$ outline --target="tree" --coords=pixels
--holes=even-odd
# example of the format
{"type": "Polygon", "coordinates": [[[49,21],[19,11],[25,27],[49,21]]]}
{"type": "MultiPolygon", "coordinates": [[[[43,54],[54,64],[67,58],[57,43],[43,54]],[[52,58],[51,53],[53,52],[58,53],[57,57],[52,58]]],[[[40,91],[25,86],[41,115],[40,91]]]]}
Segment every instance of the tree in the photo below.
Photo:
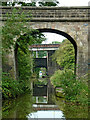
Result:
{"type": "Polygon", "coordinates": [[[75,51],[73,46],[69,40],[65,39],[61,44],[59,50],[56,51],[53,56],[53,60],[56,60],[57,64],[61,66],[60,67],[67,69],[73,69],[75,64],[75,51]]]}
{"type": "MultiPolygon", "coordinates": [[[[33,44],[40,43],[44,40],[44,35],[43,35],[38,31],[31,28],[30,27],[26,21],[26,17],[24,12],[22,12],[22,9],[13,9],[12,13],[11,14],[7,14],[7,22],[6,20],[5,24],[2,29],[2,50],[3,56],[2,64],[7,68],[9,67],[5,64],[7,63],[10,64],[7,62],[7,58],[6,55],[11,54],[12,51],[15,51],[15,58],[17,58],[18,72],[18,81],[17,81],[11,76],[10,71],[3,71],[8,73],[4,73],[3,78],[3,85],[2,83],[3,91],[3,96],[5,99],[9,97],[15,97],[23,93],[29,89],[31,80],[30,78],[31,76],[31,72],[32,64],[31,66],[32,61],[30,55],[31,54],[29,50],[29,46],[33,44]]],[[[31,14],[29,13],[28,13],[29,15],[31,14]]]]}
{"type": "Polygon", "coordinates": [[[61,44],[61,42],[57,41],[53,41],[52,44],[61,44]]]}
{"type": "MultiPolygon", "coordinates": [[[[29,49],[29,45],[33,44],[40,43],[44,40],[45,40],[43,34],[39,33],[38,31],[28,27],[28,23],[27,23],[25,18],[25,14],[26,13],[22,12],[22,10],[13,9],[12,14],[8,15],[10,14],[8,14],[6,23],[5,24],[3,27],[2,32],[2,41],[3,51],[3,55],[6,54],[8,53],[6,52],[11,52],[13,48],[14,49],[17,51],[18,51],[18,47],[19,48],[26,54],[28,53],[29,49]]],[[[16,51],[16,56],[17,54],[17,53],[16,51]]],[[[30,14],[29,12],[28,14],[30,14]]]]}
{"type": "Polygon", "coordinates": [[[19,10],[13,9],[12,14],[8,15],[10,14],[7,15],[7,20],[4,26],[3,25],[2,34],[2,38],[3,48],[6,50],[10,50],[13,46],[14,48],[17,41],[16,39],[18,39],[22,33],[23,34],[28,33],[28,30],[31,34],[32,30],[27,27],[26,26],[25,18],[25,14],[19,10]],[[19,12],[19,14],[16,13],[19,12]]]}
{"type": "Polygon", "coordinates": [[[31,0],[27,2],[29,3],[18,1],[14,0],[16,1],[11,2],[10,1],[8,5],[7,2],[2,2],[2,6],[15,6],[15,4],[17,4],[23,6],[36,6],[36,4],[37,2],[39,6],[58,6],[59,3],[58,0],[31,0]]]}
{"type": "Polygon", "coordinates": [[[60,3],[56,0],[41,0],[37,3],[39,3],[39,6],[56,6],[60,3]]]}
{"type": "Polygon", "coordinates": [[[42,57],[47,56],[47,51],[38,51],[38,57],[40,58],[44,58],[42,57]]]}
{"type": "MultiPolygon", "coordinates": [[[[18,42],[21,40],[19,39],[23,39],[22,41],[23,43],[25,42],[29,45],[39,43],[43,41],[44,39],[45,41],[44,36],[44,35],[40,33],[38,33],[40,32],[31,28],[30,29],[30,25],[28,28],[28,23],[27,23],[25,18],[26,18],[24,11],[23,13],[22,10],[13,9],[12,14],[8,14],[7,16],[7,20],[4,26],[3,25],[2,33],[2,37],[3,49],[7,51],[10,51],[12,48],[13,46],[15,49],[15,45],[18,44],[18,46],[22,47],[20,46],[23,46],[19,44],[23,44],[18,42]],[[17,14],[18,13],[20,14],[17,14]]],[[[31,16],[29,12],[28,14],[31,16]]]]}
{"type": "Polygon", "coordinates": [[[28,3],[20,1],[20,0],[17,1],[17,0],[12,1],[14,2],[10,1],[6,1],[8,2],[4,1],[1,3],[3,7],[4,6],[15,6],[17,3],[17,5],[26,6],[36,6],[36,2],[32,1],[33,2],[28,2],[28,3]]]}
{"type": "Polygon", "coordinates": [[[79,103],[82,104],[88,104],[88,88],[87,77],[83,76],[82,77],[77,79],[76,76],[75,71],[74,73],[75,63],[75,51],[73,46],[69,40],[65,39],[60,45],[60,46],[59,50],[56,51],[53,56],[53,59],[56,60],[56,61],[60,67],[62,67],[61,71],[60,69],[56,71],[55,72],[53,76],[52,75],[50,79],[52,83],[55,86],[60,86],[63,90],[64,96],[65,94],[65,99],[70,101],[73,102],[79,103]]]}

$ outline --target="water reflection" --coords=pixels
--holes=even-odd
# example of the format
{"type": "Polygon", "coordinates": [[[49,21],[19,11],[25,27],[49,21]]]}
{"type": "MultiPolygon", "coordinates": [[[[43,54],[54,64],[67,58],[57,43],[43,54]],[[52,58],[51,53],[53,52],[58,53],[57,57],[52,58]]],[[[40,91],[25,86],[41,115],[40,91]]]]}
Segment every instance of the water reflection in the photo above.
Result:
{"type": "Polygon", "coordinates": [[[34,103],[48,103],[47,96],[36,96],[32,98],[35,100],[33,101],[37,101],[34,103]]]}
{"type": "Polygon", "coordinates": [[[31,118],[34,120],[33,118],[37,118],[36,117],[40,118],[44,117],[42,118],[61,118],[65,119],[70,118],[88,118],[88,111],[87,106],[82,107],[82,106],[69,105],[64,103],[64,100],[61,100],[61,98],[56,99],[55,104],[46,103],[46,100],[45,102],[43,101],[47,99],[45,97],[41,97],[44,99],[42,101],[40,96],[40,99],[38,103],[36,103],[36,97],[32,97],[32,95],[28,94],[26,95],[25,95],[15,100],[10,100],[12,101],[8,100],[4,101],[3,103],[2,112],[3,110],[2,115],[3,119],[1,120],[4,120],[4,118],[20,118],[24,119],[26,118],[28,120],[31,118]]]}
{"type": "Polygon", "coordinates": [[[5,118],[26,118],[26,116],[30,113],[34,111],[33,109],[33,105],[32,107],[34,101],[32,99],[32,95],[31,94],[27,94],[22,96],[21,97],[14,100],[7,100],[3,101],[2,112],[2,117],[5,118]]]}
{"type": "Polygon", "coordinates": [[[27,116],[28,119],[33,118],[65,118],[63,112],[59,109],[57,105],[53,104],[55,102],[52,102],[52,104],[48,101],[50,100],[51,102],[50,98],[48,99],[49,96],[48,95],[46,96],[34,96],[33,98],[35,102],[33,105],[33,108],[35,111],[31,113],[27,116]]]}
{"type": "Polygon", "coordinates": [[[31,113],[26,117],[31,118],[65,118],[63,112],[59,110],[50,110],[44,111],[46,110],[39,111],[39,110],[36,112],[31,113]]]}
{"type": "Polygon", "coordinates": [[[26,119],[35,118],[65,118],[63,112],[59,110],[58,106],[54,104],[48,104],[47,97],[45,96],[36,96],[32,97],[32,95],[28,94],[23,96],[19,98],[18,98],[15,100],[4,101],[3,106],[3,119],[6,118],[28,118],[26,119]]]}
{"type": "Polygon", "coordinates": [[[29,94],[24,95],[19,98],[13,100],[9,100],[3,101],[2,111],[2,115],[3,119],[1,120],[4,120],[4,118],[12,118],[16,119],[14,118],[19,118],[28,120],[36,118],[38,120],[37,118],[48,118],[55,119],[59,118],[65,120],[68,118],[88,118],[88,106],[78,106],[67,104],[66,104],[64,99],[62,98],[57,97],[59,98],[54,97],[56,96],[52,97],[53,96],[49,93],[53,91],[50,86],[51,85],[48,85],[47,89],[45,85],[43,88],[44,88],[43,90],[44,94],[40,94],[42,93],[41,89],[42,91],[42,89],[41,85],[40,85],[36,87],[36,89],[34,90],[38,92],[39,90],[41,92],[41,93],[38,94],[41,96],[37,96],[37,94],[33,92],[34,93],[33,95],[29,93],[29,94]],[[39,89],[40,86],[40,90],[39,89]],[[38,91],[37,91],[37,88],[38,90],[38,91]]]}

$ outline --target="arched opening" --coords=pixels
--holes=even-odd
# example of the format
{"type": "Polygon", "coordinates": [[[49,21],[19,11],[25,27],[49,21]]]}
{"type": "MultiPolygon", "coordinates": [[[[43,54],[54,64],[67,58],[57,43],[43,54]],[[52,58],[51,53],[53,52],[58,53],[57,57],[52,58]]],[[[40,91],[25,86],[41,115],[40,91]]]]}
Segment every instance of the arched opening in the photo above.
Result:
{"type": "Polygon", "coordinates": [[[75,68],[74,71],[76,75],[76,70],[77,56],[77,45],[74,39],[68,34],[62,31],[54,29],[49,29],[45,28],[43,29],[39,29],[38,28],[39,32],[43,33],[44,32],[53,33],[63,36],[69,40],[73,45],[75,52],[75,68]]]}
{"type": "MultiPolygon", "coordinates": [[[[54,33],[65,37],[66,38],[72,43],[75,50],[75,67],[74,71],[76,75],[76,69],[77,55],[77,45],[74,39],[68,34],[62,31],[54,29],[49,29],[45,28],[43,29],[36,29],[40,32],[38,33],[46,33],[44,32],[50,33],[54,33]]],[[[15,56],[16,70],[16,75],[17,73],[18,74],[17,70],[18,72],[17,68],[18,70],[17,60],[17,56],[18,46],[19,48],[18,44],[16,44],[15,51],[15,56]]],[[[38,32],[36,31],[33,33],[36,34],[38,32]]],[[[17,75],[17,76],[18,76],[19,75],[17,75]]]]}

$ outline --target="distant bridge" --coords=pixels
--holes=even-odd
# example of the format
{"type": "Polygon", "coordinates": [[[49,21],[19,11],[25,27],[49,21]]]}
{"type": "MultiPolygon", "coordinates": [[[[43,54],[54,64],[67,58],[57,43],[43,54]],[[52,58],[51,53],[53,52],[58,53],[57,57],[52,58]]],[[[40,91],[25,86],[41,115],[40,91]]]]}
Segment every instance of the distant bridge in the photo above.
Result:
{"type": "Polygon", "coordinates": [[[60,47],[60,44],[33,44],[35,45],[31,45],[29,48],[29,50],[34,51],[43,51],[56,50],[60,47]]]}
{"type": "Polygon", "coordinates": [[[37,58],[34,58],[35,66],[34,65],[35,69],[37,67],[45,67],[47,69],[48,73],[48,75],[51,75],[57,70],[58,66],[56,62],[52,61],[52,58],[51,57],[55,51],[55,50],[59,49],[60,45],[61,44],[34,44],[36,45],[31,45],[29,48],[30,51],[36,51],[36,55],[38,51],[47,51],[47,58],[38,58],[38,55],[37,58]]]}

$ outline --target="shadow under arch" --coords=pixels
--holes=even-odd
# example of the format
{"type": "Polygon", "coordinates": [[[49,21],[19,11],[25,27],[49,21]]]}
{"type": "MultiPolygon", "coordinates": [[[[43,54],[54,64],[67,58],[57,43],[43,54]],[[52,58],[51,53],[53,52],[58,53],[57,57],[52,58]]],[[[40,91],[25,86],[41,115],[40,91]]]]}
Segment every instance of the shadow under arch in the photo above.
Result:
{"type": "Polygon", "coordinates": [[[75,71],[74,71],[76,75],[76,69],[77,55],[77,45],[75,41],[70,35],[65,32],[59,30],[48,28],[44,28],[42,29],[37,29],[38,31],[42,33],[42,32],[55,33],[61,35],[65,37],[73,44],[75,51],[75,71]]]}

